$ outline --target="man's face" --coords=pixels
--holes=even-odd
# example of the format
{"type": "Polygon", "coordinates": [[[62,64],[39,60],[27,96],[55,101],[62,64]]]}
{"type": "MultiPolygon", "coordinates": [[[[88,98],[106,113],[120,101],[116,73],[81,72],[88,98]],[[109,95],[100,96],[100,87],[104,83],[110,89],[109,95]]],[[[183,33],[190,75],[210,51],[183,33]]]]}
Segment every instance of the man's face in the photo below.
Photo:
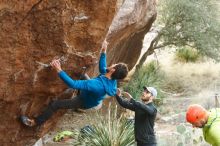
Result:
{"type": "Polygon", "coordinates": [[[203,128],[205,125],[206,124],[205,119],[201,119],[197,121],[193,123],[192,122],[193,127],[199,128],[203,128]]]}
{"type": "Polygon", "coordinates": [[[113,68],[114,70],[114,67],[118,64],[112,64],[111,66],[107,67],[107,72],[110,72],[113,68]]]}
{"type": "Polygon", "coordinates": [[[143,89],[145,90],[143,91],[141,96],[141,100],[145,102],[148,101],[149,101],[149,100],[152,96],[152,95],[147,89],[143,89]]]}

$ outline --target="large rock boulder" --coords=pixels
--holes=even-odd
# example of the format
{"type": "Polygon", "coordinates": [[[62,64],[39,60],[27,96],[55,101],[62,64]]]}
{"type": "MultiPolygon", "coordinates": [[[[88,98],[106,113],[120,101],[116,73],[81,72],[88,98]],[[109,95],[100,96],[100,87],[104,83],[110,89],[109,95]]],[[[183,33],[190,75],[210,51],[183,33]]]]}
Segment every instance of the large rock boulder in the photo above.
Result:
{"type": "Polygon", "coordinates": [[[18,119],[19,115],[24,114],[34,117],[40,113],[52,99],[69,97],[59,96],[67,87],[58,77],[55,71],[48,67],[49,62],[56,57],[62,59],[62,68],[76,79],[83,66],[87,66],[89,75],[92,76],[97,74],[97,62],[99,58],[99,49],[104,39],[109,40],[108,60],[108,64],[119,62],[119,61],[128,63],[130,69],[134,66],[140,54],[142,46],[142,40],[156,18],[155,1],[139,0],[94,0],[90,1],[86,0],[32,0],[24,1],[12,0],[8,1],[4,0],[0,0],[0,55],[1,59],[0,66],[1,71],[0,76],[0,141],[1,145],[32,145],[36,140],[36,138],[40,137],[49,130],[60,117],[63,112],[58,112],[45,124],[40,128],[28,128],[21,125],[18,119]]]}

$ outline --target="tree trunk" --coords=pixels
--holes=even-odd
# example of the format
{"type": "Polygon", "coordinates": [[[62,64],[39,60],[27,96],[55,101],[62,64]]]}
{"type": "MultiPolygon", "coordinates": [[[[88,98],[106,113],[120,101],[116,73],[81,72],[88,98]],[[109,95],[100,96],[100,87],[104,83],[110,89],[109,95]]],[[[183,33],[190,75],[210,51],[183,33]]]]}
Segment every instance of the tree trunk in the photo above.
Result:
{"type": "Polygon", "coordinates": [[[147,58],[147,56],[148,56],[154,53],[155,48],[157,45],[160,38],[160,35],[159,34],[155,36],[155,37],[150,44],[149,48],[147,50],[142,56],[139,62],[136,66],[134,74],[135,73],[143,66],[143,65],[147,58]]]}

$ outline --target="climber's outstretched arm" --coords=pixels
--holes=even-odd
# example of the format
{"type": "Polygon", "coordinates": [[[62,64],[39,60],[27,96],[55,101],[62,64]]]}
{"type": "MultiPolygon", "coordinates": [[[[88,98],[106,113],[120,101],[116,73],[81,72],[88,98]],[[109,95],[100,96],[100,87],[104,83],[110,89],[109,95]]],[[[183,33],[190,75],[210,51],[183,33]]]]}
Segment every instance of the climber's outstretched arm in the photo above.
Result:
{"type": "Polygon", "coordinates": [[[108,43],[105,39],[102,45],[100,57],[99,64],[99,71],[101,74],[105,74],[106,72],[107,67],[106,56],[106,52],[108,45],[108,43]]]}

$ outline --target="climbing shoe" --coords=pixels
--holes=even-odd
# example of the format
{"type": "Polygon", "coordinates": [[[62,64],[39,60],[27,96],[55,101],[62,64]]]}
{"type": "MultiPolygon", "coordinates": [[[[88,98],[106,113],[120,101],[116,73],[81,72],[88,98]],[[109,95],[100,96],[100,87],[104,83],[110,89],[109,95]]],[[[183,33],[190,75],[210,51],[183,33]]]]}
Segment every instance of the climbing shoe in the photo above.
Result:
{"type": "Polygon", "coordinates": [[[26,126],[31,127],[35,126],[35,123],[33,119],[30,119],[26,116],[20,116],[20,121],[26,126]]]}

